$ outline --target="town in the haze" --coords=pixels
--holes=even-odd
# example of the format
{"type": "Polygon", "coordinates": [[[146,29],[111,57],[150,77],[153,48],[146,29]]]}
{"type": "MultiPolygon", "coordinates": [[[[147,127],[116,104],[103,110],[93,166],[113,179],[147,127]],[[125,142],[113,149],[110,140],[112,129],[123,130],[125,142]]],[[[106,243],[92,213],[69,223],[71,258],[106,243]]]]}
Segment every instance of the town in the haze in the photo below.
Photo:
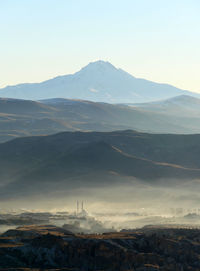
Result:
{"type": "Polygon", "coordinates": [[[199,74],[200,66],[200,1],[118,0],[78,0],[74,1],[42,0],[8,0],[0,2],[0,211],[0,271],[200,271],[200,85],[199,74]]]}

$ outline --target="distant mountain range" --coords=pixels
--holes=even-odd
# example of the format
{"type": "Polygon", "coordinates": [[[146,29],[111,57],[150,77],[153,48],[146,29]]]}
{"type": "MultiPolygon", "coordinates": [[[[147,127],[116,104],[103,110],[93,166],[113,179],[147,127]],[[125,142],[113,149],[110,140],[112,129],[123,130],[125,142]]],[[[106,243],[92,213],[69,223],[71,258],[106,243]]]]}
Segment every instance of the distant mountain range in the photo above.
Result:
{"type": "Polygon", "coordinates": [[[87,65],[79,71],[73,74],[61,76],[39,83],[27,83],[14,86],[8,86],[0,90],[0,97],[35,100],[55,98],[80,99],[98,102],[115,103],[137,103],[148,102],[163,99],[165,99],[180,95],[190,95],[196,97],[200,97],[199,94],[184,90],[179,89],[173,86],[166,84],[161,84],[149,81],[144,79],[136,78],[123,70],[115,68],[113,65],[108,62],[101,61],[97,61],[87,65]]]}
{"type": "Polygon", "coordinates": [[[66,132],[50,136],[30,137],[17,139],[1,144],[0,145],[0,176],[1,182],[0,199],[26,196],[31,194],[47,192],[70,191],[75,188],[107,186],[114,185],[118,183],[126,184],[127,180],[140,179],[150,184],[155,182],[159,183],[165,180],[166,185],[168,179],[177,180],[182,184],[186,181],[193,179],[200,178],[200,135],[164,135],[141,133],[133,131],[105,132],[66,132]]]}
{"type": "Polygon", "coordinates": [[[118,104],[98,103],[89,101],[64,99],[60,98],[36,101],[0,98],[0,143],[17,137],[35,135],[45,135],[52,134],[64,131],[108,131],[132,129],[145,132],[160,133],[184,133],[188,134],[193,133],[200,133],[200,99],[189,96],[180,96],[170,99],[152,103],[123,105],[118,104]]]}
{"type": "Polygon", "coordinates": [[[146,103],[126,104],[131,106],[134,108],[139,108],[145,110],[152,111],[150,112],[164,113],[170,115],[183,116],[183,115],[187,117],[199,117],[200,109],[200,99],[191,96],[185,95],[182,95],[164,100],[157,101],[146,103]]]}

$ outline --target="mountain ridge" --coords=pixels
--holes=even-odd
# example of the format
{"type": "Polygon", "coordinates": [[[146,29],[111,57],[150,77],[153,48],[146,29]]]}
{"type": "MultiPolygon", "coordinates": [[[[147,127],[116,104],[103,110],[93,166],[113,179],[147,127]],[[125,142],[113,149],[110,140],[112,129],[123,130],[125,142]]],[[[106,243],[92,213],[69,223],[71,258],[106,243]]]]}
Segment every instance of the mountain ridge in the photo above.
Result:
{"type": "Polygon", "coordinates": [[[179,96],[168,100],[142,104],[112,104],[101,102],[95,102],[84,100],[58,98],[36,101],[5,98],[0,98],[0,143],[20,136],[45,135],[68,131],[110,131],[131,129],[143,132],[160,133],[167,133],[190,134],[200,133],[200,118],[198,117],[200,113],[200,99],[188,96],[179,96]]]}
{"type": "Polygon", "coordinates": [[[90,63],[79,71],[73,74],[58,76],[39,83],[25,83],[14,86],[8,86],[0,90],[0,97],[38,100],[42,99],[59,98],[77,99],[90,100],[96,102],[124,103],[129,102],[148,102],[161,99],[164,99],[183,94],[190,95],[196,97],[200,97],[199,93],[194,93],[189,91],[180,89],[168,84],[157,83],[141,78],[137,78],[126,72],[113,66],[111,63],[100,60],[90,63]]]}

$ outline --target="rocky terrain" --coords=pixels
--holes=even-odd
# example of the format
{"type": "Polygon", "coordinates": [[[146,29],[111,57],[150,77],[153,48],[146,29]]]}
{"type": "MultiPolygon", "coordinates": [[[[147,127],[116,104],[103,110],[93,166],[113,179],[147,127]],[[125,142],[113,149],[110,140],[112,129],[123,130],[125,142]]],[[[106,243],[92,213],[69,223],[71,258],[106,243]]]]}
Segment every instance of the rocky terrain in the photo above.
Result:
{"type": "Polygon", "coordinates": [[[0,240],[0,262],[1,270],[67,270],[86,271],[101,270],[114,271],[118,270],[125,271],[129,270],[142,271],[146,270],[151,271],[161,270],[164,271],[170,270],[185,271],[187,270],[196,271],[200,270],[200,230],[195,229],[159,228],[148,227],[140,230],[123,231],[116,233],[94,234],[82,235],[84,234],[74,234],[62,228],[48,225],[49,226],[27,226],[18,228],[15,230],[10,230],[1,235],[0,240]]]}

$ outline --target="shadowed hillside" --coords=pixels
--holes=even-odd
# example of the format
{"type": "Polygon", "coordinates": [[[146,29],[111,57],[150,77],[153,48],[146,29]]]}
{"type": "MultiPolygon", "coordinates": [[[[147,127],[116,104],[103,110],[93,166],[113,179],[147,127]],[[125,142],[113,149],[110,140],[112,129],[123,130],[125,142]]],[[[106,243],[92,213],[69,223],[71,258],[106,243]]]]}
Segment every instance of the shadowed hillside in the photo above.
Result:
{"type": "Polygon", "coordinates": [[[20,227],[15,230],[9,230],[0,236],[0,264],[4,271],[15,270],[23,271],[36,270],[61,270],[65,271],[100,270],[105,270],[114,271],[118,270],[125,271],[156,271],[187,270],[196,271],[200,269],[199,256],[199,250],[200,246],[199,235],[199,229],[147,228],[143,228],[139,230],[135,230],[97,234],[90,234],[86,235],[82,234],[73,234],[61,228],[48,225],[44,226],[34,226],[20,227]]]}
{"type": "Polygon", "coordinates": [[[0,145],[0,166],[1,190],[0,194],[1,198],[19,195],[23,196],[29,194],[43,191],[68,190],[79,187],[88,186],[92,187],[119,184],[128,178],[144,180],[149,183],[159,182],[160,179],[175,179],[185,181],[189,179],[196,179],[200,178],[200,163],[198,158],[200,151],[200,135],[165,135],[147,134],[130,131],[121,131],[117,132],[104,133],[92,132],[70,132],[62,133],[51,136],[21,138],[0,145]],[[191,152],[188,150],[195,150],[191,152]]]}

